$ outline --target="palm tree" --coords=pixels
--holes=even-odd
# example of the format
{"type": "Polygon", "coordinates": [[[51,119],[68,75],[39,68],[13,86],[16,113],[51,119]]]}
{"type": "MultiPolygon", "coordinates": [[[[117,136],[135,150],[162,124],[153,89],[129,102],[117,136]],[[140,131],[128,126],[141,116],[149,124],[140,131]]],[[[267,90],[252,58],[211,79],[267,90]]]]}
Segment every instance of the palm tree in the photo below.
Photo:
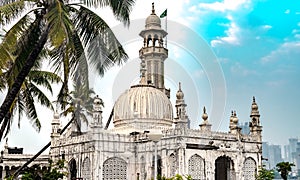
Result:
{"type": "MultiPolygon", "coordinates": [[[[74,85],[75,90],[71,92],[69,96],[68,97],[68,102],[66,102],[67,105],[65,110],[61,113],[65,116],[66,116],[71,113],[71,120],[74,124],[76,126],[77,132],[77,133],[81,134],[81,126],[82,122],[86,123],[87,125],[88,121],[87,116],[91,116],[92,115],[93,105],[93,99],[94,101],[93,95],[95,94],[93,90],[91,89],[88,90],[82,86],[76,85],[74,85]]],[[[104,104],[102,100],[101,101],[101,105],[104,106],[104,104]]]]}
{"type": "MultiPolygon", "coordinates": [[[[11,57],[8,55],[13,54],[13,59],[20,67],[18,71],[13,74],[12,84],[0,108],[0,122],[1,126],[7,126],[7,120],[4,118],[8,112],[22,86],[25,79],[34,65],[39,59],[41,52],[46,49],[51,57],[51,62],[56,71],[63,71],[63,84],[59,95],[60,101],[64,101],[68,91],[68,85],[69,77],[75,77],[72,72],[76,72],[80,64],[91,64],[101,76],[110,67],[115,64],[119,64],[128,59],[128,57],[124,50],[109,27],[102,18],[86,7],[110,7],[115,17],[126,25],[129,25],[129,14],[133,5],[136,0],[73,0],[2,0],[0,3],[0,25],[5,25],[9,24],[21,16],[21,17],[4,36],[0,45],[0,76],[8,61],[11,57]],[[87,53],[84,52],[87,48],[87,53]]],[[[85,72],[89,69],[85,67],[85,72]]],[[[86,77],[84,82],[88,82],[86,77]]]]}
{"type": "MultiPolygon", "coordinates": [[[[38,70],[35,66],[35,69],[31,70],[28,75],[25,79],[18,94],[5,117],[5,122],[9,123],[1,127],[0,131],[0,135],[6,135],[10,130],[10,126],[12,122],[14,115],[18,115],[18,125],[20,128],[20,122],[23,115],[25,114],[31,122],[33,127],[38,131],[40,131],[41,125],[40,121],[37,114],[36,107],[36,102],[43,106],[47,107],[53,110],[53,107],[51,102],[45,94],[44,92],[47,91],[53,93],[52,89],[51,84],[61,82],[61,78],[57,75],[51,72],[38,70]],[[43,87],[43,89],[40,88],[43,87]]],[[[4,86],[0,89],[3,90],[7,85],[10,91],[11,80],[11,76],[13,69],[14,65],[12,65],[11,68],[0,76],[2,78],[4,86]]]]}
{"type": "Polygon", "coordinates": [[[259,180],[273,180],[275,176],[274,171],[275,170],[268,170],[264,167],[259,167],[259,170],[257,176],[256,174],[256,179],[259,180]]]}
{"type": "Polygon", "coordinates": [[[288,174],[288,173],[292,171],[292,166],[296,166],[292,163],[288,162],[279,162],[281,163],[277,163],[276,166],[277,171],[280,173],[281,177],[285,180],[287,180],[288,174]]]}

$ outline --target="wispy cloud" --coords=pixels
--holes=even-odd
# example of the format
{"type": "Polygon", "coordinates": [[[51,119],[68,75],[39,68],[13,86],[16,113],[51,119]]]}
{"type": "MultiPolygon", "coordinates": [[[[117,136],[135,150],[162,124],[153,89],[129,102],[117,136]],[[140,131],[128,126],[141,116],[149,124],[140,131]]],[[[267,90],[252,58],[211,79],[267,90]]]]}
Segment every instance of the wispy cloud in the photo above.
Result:
{"type": "Polygon", "coordinates": [[[280,47],[275,50],[271,52],[267,55],[261,58],[261,62],[264,63],[262,64],[267,63],[282,60],[293,59],[298,60],[298,59],[300,56],[300,51],[299,53],[300,45],[300,41],[297,41],[293,42],[289,42],[283,43],[280,47]]]}
{"type": "MultiPolygon", "coordinates": [[[[228,30],[225,31],[226,36],[222,37],[218,37],[210,42],[212,47],[216,47],[219,43],[220,44],[226,43],[234,45],[239,45],[240,43],[239,36],[241,28],[233,21],[231,21],[231,23],[226,26],[228,26],[228,30]]],[[[228,19],[232,20],[232,17],[230,16],[229,15],[228,19]]]]}
{"type": "Polygon", "coordinates": [[[236,74],[243,76],[254,75],[258,73],[254,70],[248,69],[241,64],[242,63],[236,62],[230,69],[231,73],[236,74]]]}

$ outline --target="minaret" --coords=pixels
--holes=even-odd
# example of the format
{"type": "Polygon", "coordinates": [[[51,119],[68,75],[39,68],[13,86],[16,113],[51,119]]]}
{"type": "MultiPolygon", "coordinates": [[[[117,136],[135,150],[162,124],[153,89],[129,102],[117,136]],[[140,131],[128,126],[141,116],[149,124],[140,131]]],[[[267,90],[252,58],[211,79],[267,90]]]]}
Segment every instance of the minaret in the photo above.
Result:
{"type": "Polygon", "coordinates": [[[241,129],[242,128],[238,127],[238,121],[239,121],[236,114],[236,111],[233,111],[231,116],[230,119],[230,133],[235,134],[239,133],[241,129]]]}
{"type": "Polygon", "coordinates": [[[170,89],[165,89],[164,82],[164,62],[168,55],[168,49],[165,48],[163,44],[163,39],[167,34],[167,32],[161,28],[161,21],[159,17],[155,14],[154,3],[152,3],[152,12],[147,18],[145,22],[145,29],[141,31],[139,35],[144,39],[143,46],[139,51],[139,56],[141,60],[145,61],[146,67],[146,72],[145,76],[147,84],[152,84],[156,88],[162,91],[170,98],[170,89]]]}
{"type": "Polygon", "coordinates": [[[250,125],[250,134],[253,135],[257,135],[259,137],[259,141],[263,140],[262,139],[261,134],[262,130],[262,126],[260,124],[260,115],[258,110],[258,106],[255,101],[255,97],[253,97],[253,100],[251,108],[251,112],[250,116],[251,120],[249,127],[250,125]]]}
{"type": "Polygon", "coordinates": [[[60,136],[60,123],[59,114],[56,112],[55,111],[52,122],[51,123],[52,127],[51,138],[55,138],[60,136]]]}
{"type": "Polygon", "coordinates": [[[184,99],[184,94],[181,89],[181,83],[179,83],[179,89],[176,94],[176,106],[175,104],[176,110],[176,117],[174,118],[175,120],[175,127],[178,128],[183,129],[187,129],[188,127],[188,117],[186,113],[186,106],[184,99]]]}
{"type": "Polygon", "coordinates": [[[98,128],[102,129],[103,128],[102,119],[102,109],[103,103],[101,97],[100,99],[98,95],[94,98],[93,107],[93,120],[91,124],[91,128],[98,128]]]}
{"type": "Polygon", "coordinates": [[[203,121],[199,126],[200,126],[200,130],[203,131],[211,131],[211,126],[213,125],[209,124],[208,119],[208,114],[207,116],[205,105],[203,109],[203,113],[202,117],[203,121]]]}

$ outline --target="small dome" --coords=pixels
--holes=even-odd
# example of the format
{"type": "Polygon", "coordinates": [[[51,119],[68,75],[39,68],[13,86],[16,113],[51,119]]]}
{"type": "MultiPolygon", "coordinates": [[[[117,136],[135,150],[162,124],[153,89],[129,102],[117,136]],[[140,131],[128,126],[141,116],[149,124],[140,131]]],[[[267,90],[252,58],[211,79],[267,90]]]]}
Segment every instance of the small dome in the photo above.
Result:
{"type": "Polygon", "coordinates": [[[149,85],[135,85],[121,95],[116,102],[114,108],[114,127],[117,129],[138,129],[142,130],[155,129],[162,129],[171,128],[173,123],[173,114],[172,105],[170,101],[166,95],[161,91],[149,85]]]}
{"type": "Polygon", "coordinates": [[[184,94],[181,89],[181,83],[179,83],[179,88],[176,94],[176,98],[179,99],[183,99],[184,98],[184,94]]]}
{"type": "Polygon", "coordinates": [[[54,114],[54,118],[55,120],[59,120],[60,118],[60,117],[59,113],[55,112],[54,114]]]}
{"type": "Polygon", "coordinates": [[[160,19],[155,13],[154,3],[152,3],[152,12],[146,19],[145,24],[145,28],[148,29],[161,29],[161,21],[160,19]]]}
{"type": "Polygon", "coordinates": [[[159,17],[155,14],[152,14],[148,16],[145,22],[145,28],[148,29],[161,28],[161,21],[159,17]]]}
{"type": "Polygon", "coordinates": [[[96,97],[94,99],[93,103],[96,104],[102,104],[102,100],[100,99],[98,95],[96,95],[96,97]]]}

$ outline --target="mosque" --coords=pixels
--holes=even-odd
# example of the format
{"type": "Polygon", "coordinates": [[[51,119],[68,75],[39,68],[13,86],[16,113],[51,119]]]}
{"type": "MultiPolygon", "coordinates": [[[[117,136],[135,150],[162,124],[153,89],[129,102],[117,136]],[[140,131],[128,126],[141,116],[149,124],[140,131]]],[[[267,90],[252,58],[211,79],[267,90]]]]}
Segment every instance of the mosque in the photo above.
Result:
{"type": "Polygon", "coordinates": [[[254,97],[252,104],[249,122],[250,126],[250,133],[246,135],[241,133],[241,129],[238,125],[238,119],[235,112],[231,113],[228,132],[213,132],[204,106],[203,110],[202,121],[197,129],[189,128],[189,118],[187,112],[188,106],[185,102],[183,88],[179,82],[174,111],[170,98],[170,90],[164,87],[164,62],[168,56],[168,49],[164,46],[163,39],[168,33],[161,28],[161,20],[155,13],[154,5],[152,5],[152,12],[145,21],[145,27],[139,34],[143,39],[143,47],[139,50],[140,64],[140,80],[138,84],[132,86],[122,94],[118,98],[114,105],[112,116],[113,127],[109,129],[103,125],[101,99],[96,95],[93,104],[93,113],[89,123],[89,130],[80,135],[73,133],[75,128],[70,128],[61,136],[59,132],[60,124],[59,114],[55,114],[52,121],[51,144],[49,156],[53,161],[63,158],[67,163],[69,179],[77,178],[85,180],[94,180],[98,179],[109,180],[151,180],[157,175],[168,177],[172,177],[178,174],[185,176],[190,175],[192,179],[203,180],[254,180],[262,161],[262,127],[260,123],[260,115],[254,97]]]}

